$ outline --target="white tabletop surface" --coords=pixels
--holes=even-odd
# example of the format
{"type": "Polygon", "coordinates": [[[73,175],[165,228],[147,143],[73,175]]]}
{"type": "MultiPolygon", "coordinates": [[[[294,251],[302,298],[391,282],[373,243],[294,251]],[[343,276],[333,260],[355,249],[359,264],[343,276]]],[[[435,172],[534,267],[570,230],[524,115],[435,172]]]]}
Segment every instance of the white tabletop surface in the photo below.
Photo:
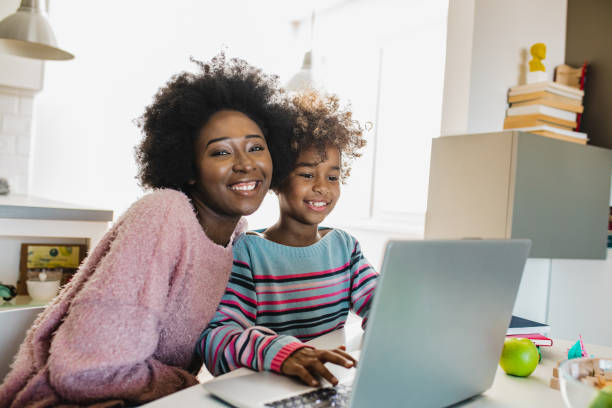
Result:
{"type": "Polygon", "coordinates": [[[10,310],[23,308],[34,307],[46,306],[50,301],[42,301],[34,300],[27,295],[18,295],[9,301],[5,301],[0,298],[0,311],[10,310]]]}
{"type": "MultiPolygon", "coordinates": [[[[560,391],[552,389],[549,385],[553,369],[556,365],[557,361],[565,359],[571,342],[562,340],[555,340],[553,347],[541,347],[542,353],[542,359],[535,372],[526,378],[513,377],[508,375],[498,366],[495,379],[492,387],[481,395],[460,404],[461,407],[513,408],[536,407],[540,408],[557,407],[564,407],[560,391]]],[[[147,408],[162,407],[230,407],[228,405],[210,395],[202,385],[196,385],[147,404],[147,408]]],[[[347,322],[347,328],[324,336],[311,342],[315,347],[326,348],[334,348],[341,344],[346,344],[348,351],[359,349],[362,331],[358,324],[347,322]]],[[[587,352],[598,357],[612,357],[612,348],[603,346],[587,345],[587,352]]],[[[249,374],[254,372],[244,368],[224,375],[233,376],[249,374]]]]}

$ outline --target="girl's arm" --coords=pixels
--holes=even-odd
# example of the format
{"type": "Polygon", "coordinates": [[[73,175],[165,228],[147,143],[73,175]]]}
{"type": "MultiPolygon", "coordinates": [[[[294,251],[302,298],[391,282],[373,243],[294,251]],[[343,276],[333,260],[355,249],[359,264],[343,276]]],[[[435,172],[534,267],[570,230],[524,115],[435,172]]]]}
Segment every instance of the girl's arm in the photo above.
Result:
{"type": "Polygon", "coordinates": [[[379,275],[368,262],[362,253],[359,243],[355,239],[353,250],[351,256],[351,281],[350,295],[351,297],[351,307],[353,311],[363,318],[361,327],[365,328],[367,324],[367,320],[371,304],[379,275]]]}
{"type": "Polygon", "coordinates": [[[272,330],[261,326],[256,326],[257,308],[257,296],[248,257],[245,251],[241,251],[237,242],[234,253],[234,263],[228,286],[215,315],[200,337],[196,346],[196,354],[206,365],[209,371],[215,375],[219,375],[241,367],[248,367],[257,371],[268,370],[280,373],[280,368],[285,359],[294,351],[307,346],[292,336],[278,335],[272,330]]]}

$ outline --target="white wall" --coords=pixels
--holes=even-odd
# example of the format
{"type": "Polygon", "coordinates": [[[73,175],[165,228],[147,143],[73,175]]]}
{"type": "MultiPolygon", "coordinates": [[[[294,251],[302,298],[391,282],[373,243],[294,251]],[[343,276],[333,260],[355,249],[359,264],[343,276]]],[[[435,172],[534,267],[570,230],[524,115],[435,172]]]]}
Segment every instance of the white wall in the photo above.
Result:
{"type": "Polygon", "coordinates": [[[445,70],[445,100],[442,116],[442,135],[486,132],[502,130],[507,104],[507,92],[509,87],[519,84],[524,76],[530,45],[541,41],[547,45],[547,56],[544,61],[549,79],[553,78],[554,66],[564,64],[567,0],[516,0],[510,1],[488,0],[451,0],[449,7],[449,27],[447,36],[450,49],[445,70]]]}
{"type": "Polygon", "coordinates": [[[33,91],[16,88],[0,86],[0,178],[5,178],[9,184],[10,192],[16,194],[28,194],[28,186],[30,159],[31,129],[33,102],[33,91]]]}
{"type": "Polygon", "coordinates": [[[447,28],[447,38],[443,98],[442,112],[441,135],[449,135],[466,133],[468,125],[470,94],[472,54],[474,26],[474,11],[476,0],[462,0],[460,1],[449,1],[447,28]]]}
{"type": "Polygon", "coordinates": [[[552,260],[552,272],[550,286],[549,320],[552,336],[576,341],[581,333],[586,343],[600,344],[612,346],[612,318],[610,304],[610,300],[612,288],[612,251],[608,250],[608,257],[607,261],[564,260],[558,259],[552,260]]]}
{"type": "Polygon", "coordinates": [[[285,78],[300,62],[285,55],[292,37],[289,18],[282,14],[289,8],[276,1],[259,4],[247,1],[211,3],[193,0],[161,1],[123,1],[85,2],[77,0],[52,1],[50,10],[56,35],[61,46],[76,55],[73,61],[47,62],[44,89],[36,99],[36,112],[32,158],[31,194],[48,198],[115,210],[118,215],[142,193],[135,179],[134,147],[142,137],[132,121],[140,116],[156,91],[173,75],[183,70],[195,70],[196,66],[188,61],[190,57],[207,61],[225,47],[229,57],[239,56],[270,73],[282,74],[285,78]]]}
{"type": "Polygon", "coordinates": [[[302,44],[303,49],[313,48],[313,66],[318,87],[339,94],[344,101],[350,101],[356,119],[373,124],[372,130],[366,133],[368,144],[363,157],[354,162],[352,174],[343,190],[337,209],[329,218],[330,223],[359,229],[362,233],[384,231],[416,237],[422,236],[429,166],[429,151],[432,138],[439,136],[446,34],[446,20],[447,4],[445,0],[408,2],[395,0],[372,1],[363,0],[343,3],[316,15],[312,42],[309,20],[304,21],[302,44]]]}

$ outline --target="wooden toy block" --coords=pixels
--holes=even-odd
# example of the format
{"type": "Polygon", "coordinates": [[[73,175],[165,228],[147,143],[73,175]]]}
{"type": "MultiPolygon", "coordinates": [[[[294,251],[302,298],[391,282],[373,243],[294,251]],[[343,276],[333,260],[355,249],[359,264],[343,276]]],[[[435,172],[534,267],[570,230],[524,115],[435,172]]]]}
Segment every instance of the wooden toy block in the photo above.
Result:
{"type": "Polygon", "coordinates": [[[580,368],[579,372],[579,376],[590,376],[594,375],[595,366],[596,367],[598,367],[598,360],[591,360],[593,361],[588,361],[583,363],[580,368]]]}
{"type": "Polygon", "coordinates": [[[603,375],[603,370],[600,368],[598,360],[595,360],[593,366],[593,375],[597,376],[602,375],[603,375]]]}
{"type": "Polygon", "coordinates": [[[595,377],[597,380],[598,386],[599,388],[603,388],[606,384],[606,381],[603,375],[598,375],[595,377]]]}
{"type": "Polygon", "coordinates": [[[585,377],[580,379],[581,382],[594,387],[598,387],[598,381],[596,377],[585,377]]]}
{"type": "MultiPolygon", "coordinates": [[[[600,389],[608,385],[612,385],[612,370],[600,368],[599,359],[596,358],[591,361],[581,366],[578,373],[576,373],[581,382],[593,387],[600,388],[600,389]]],[[[552,370],[552,377],[550,381],[550,387],[558,390],[560,389],[559,374],[559,365],[566,360],[561,360],[556,362],[556,366],[552,370]]]]}
{"type": "Polygon", "coordinates": [[[592,368],[586,367],[580,367],[578,371],[578,378],[593,376],[594,376],[594,372],[592,368]]]}
{"type": "Polygon", "coordinates": [[[550,388],[557,390],[560,390],[560,386],[559,379],[554,377],[550,379],[550,388]]]}

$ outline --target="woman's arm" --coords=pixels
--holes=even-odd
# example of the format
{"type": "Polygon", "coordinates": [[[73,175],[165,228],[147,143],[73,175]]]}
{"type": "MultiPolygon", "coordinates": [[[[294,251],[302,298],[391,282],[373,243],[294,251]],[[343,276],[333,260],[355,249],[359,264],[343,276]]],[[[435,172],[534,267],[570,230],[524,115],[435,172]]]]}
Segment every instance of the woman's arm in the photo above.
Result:
{"type": "Polygon", "coordinates": [[[126,400],[133,404],[151,400],[196,383],[195,377],[179,368],[163,364],[154,357],[160,334],[160,323],[164,315],[169,286],[184,240],[180,212],[172,211],[172,205],[166,205],[163,212],[146,207],[127,215],[119,226],[107,252],[96,264],[88,266],[95,269],[73,300],[65,319],[53,337],[48,360],[49,382],[59,395],[70,401],[86,402],[109,398],[126,400]]]}

